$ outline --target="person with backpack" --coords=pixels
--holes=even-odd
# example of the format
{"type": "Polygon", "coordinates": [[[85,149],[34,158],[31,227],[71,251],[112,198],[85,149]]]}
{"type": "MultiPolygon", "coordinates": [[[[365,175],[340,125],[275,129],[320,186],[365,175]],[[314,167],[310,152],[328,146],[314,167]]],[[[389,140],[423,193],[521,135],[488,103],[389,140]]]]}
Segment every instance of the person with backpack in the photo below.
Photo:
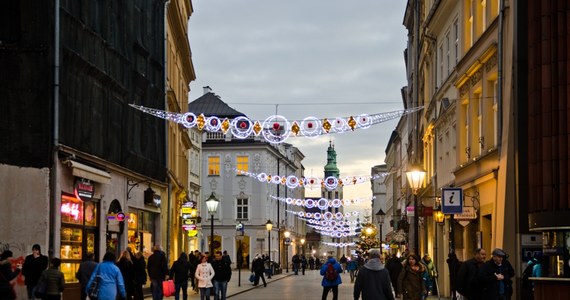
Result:
{"type": "Polygon", "coordinates": [[[340,274],[343,272],[342,266],[338,263],[334,257],[329,256],[327,260],[320,269],[320,273],[323,277],[321,285],[323,286],[322,300],[326,300],[328,294],[332,289],[333,296],[333,300],[338,300],[338,287],[342,282],[340,274]]]}

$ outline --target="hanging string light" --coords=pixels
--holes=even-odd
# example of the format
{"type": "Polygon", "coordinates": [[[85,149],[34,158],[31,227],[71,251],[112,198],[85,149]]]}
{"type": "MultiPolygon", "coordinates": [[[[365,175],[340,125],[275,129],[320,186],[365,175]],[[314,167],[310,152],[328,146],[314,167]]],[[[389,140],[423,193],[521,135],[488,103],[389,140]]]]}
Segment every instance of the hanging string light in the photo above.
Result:
{"type": "Polygon", "coordinates": [[[322,242],[321,243],[329,246],[338,247],[342,247],[353,246],[357,244],[353,242],[346,243],[342,242],[340,243],[322,242]]]}
{"type": "Polygon", "coordinates": [[[370,114],[363,114],[356,116],[319,119],[311,116],[307,117],[302,120],[289,120],[282,116],[278,115],[274,115],[267,117],[264,121],[252,120],[244,116],[240,116],[233,119],[224,118],[223,121],[220,117],[214,116],[206,116],[202,113],[197,116],[194,112],[179,113],[175,113],[142,106],[133,104],[128,105],[143,112],[157,117],[181,124],[187,128],[191,128],[196,127],[200,130],[205,130],[211,132],[221,132],[225,134],[231,133],[231,137],[239,139],[262,136],[267,142],[275,144],[282,143],[291,136],[314,138],[322,135],[334,133],[342,133],[359,129],[366,129],[372,126],[413,113],[422,109],[424,107],[419,107],[382,113],[370,114]]]}
{"type": "Polygon", "coordinates": [[[366,198],[344,199],[335,199],[331,200],[324,198],[316,199],[310,199],[288,198],[277,197],[270,195],[271,198],[284,202],[290,205],[298,206],[308,208],[310,209],[315,207],[321,210],[326,210],[331,207],[334,208],[338,208],[342,206],[348,206],[360,203],[363,201],[368,201],[376,198],[374,197],[366,198]]]}

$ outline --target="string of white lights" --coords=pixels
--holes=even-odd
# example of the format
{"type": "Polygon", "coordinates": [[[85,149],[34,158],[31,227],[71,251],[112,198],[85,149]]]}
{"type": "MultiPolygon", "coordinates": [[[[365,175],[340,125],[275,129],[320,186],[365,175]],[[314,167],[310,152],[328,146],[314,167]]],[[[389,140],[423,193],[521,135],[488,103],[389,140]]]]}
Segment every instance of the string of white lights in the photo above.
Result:
{"type": "Polygon", "coordinates": [[[360,213],[358,211],[348,212],[344,213],[340,212],[333,213],[328,211],[324,213],[317,212],[315,213],[299,211],[286,210],[287,212],[298,216],[304,218],[319,220],[324,219],[322,220],[330,221],[334,219],[338,220],[339,225],[343,226],[346,221],[342,221],[343,218],[358,217],[360,213]]]}
{"type": "Polygon", "coordinates": [[[336,199],[330,200],[325,198],[321,198],[317,200],[313,199],[286,198],[277,197],[270,195],[271,198],[284,202],[290,205],[298,206],[308,208],[310,209],[315,207],[321,210],[326,210],[331,207],[335,208],[339,208],[342,206],[348,206],[352,205],[357,204],[363,201],[375,199],[375,197],[366,198],[344,199],[336,199]]]}
{"type": "Polygon", "coordinates": [[[302,120],[291,120],[279,115],[273,115],[268,117],[263,121],[250,119],[244,116],[240,116],[233,119],[222,118],[215,116],[206,116],[202,114],[197,115],[193,112],[177,113],[146,107],[134,104],[128,104],[132,107],[148,114],[174,122],[181,124],[187,128],[191,128],[196,127],[200,130],[205,130],[211,132],[221,132],[225,134],[231,133],[231,137],[242,139],[250,138],[252,136],[262,136],[267,142],[276,144],[284,142],[291,136],[300,137],[314,138],[322,135],[334,133],[342,133],[359,129],[366,129],[374,125],[382,123],[423,109],[423,107],[418,107],[382,113],[370,114],[362,114],[357,116],[325,118],[321,119],[311,116],[307,117],[302,120]]]}
{"type": "Polygon", "coordinates": [[[357,244],[353,242],[346,243],[342,242],[340,243],[322,242],[321,243],[329,246],[338,247],[342,247],[353,246],[357,244]]]}

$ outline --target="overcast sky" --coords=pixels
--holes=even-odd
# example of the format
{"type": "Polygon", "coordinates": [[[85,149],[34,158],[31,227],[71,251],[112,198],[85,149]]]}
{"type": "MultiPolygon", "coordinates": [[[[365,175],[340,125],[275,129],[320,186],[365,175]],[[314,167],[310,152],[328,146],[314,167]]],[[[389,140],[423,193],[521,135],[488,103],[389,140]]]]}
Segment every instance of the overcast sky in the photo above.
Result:
{"type": "MultiPolygon", "coordinates": [[[[407,32],[402,24],[406,1],[397,0],[193,0],[194,12],[189,23],[189,38],[197,80],[191,83],[190,102],[203,94],[202,86],[209,86],[224,102],[253,119],[264,120],[277,112],[290,120],[308,117],[329,118],[344,117],[386,112],[403,109],[400,89],[406,85],[403,51],[406,47],[407,32]]],[[[335,146],[341,176],[369,176],[371,167],[384,163],[385,151],[390,134],[396,128],[397,120],[392,120],[364,130],[326,136],[316,139],[290,138],[286,141],[299,148],[304,155],[305,175],[322,177],[330,138],[335,146]]],[[[345,198],[371,195],[370,184],[363,184],[356,188],[345,188],[345,198]]]]}

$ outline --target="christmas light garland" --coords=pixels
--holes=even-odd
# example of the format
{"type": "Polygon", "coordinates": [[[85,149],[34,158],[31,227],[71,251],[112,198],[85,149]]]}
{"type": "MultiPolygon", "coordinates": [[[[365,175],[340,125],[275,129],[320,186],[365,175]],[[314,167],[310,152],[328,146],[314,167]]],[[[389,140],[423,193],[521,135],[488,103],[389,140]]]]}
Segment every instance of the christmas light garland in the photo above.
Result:
{"type": "Polygon", "coordinates": [[[321,243],[329,246],[338,247],[342,247],[353,246],[357,244],[353,242],[346,243],[342,242],[340,243],[322,242],[321,243]]]}
{"type": "Polygon", "coordinates": [[[311,116],[307,117],[302,120],[294,120],[290,121],[285,117],[278,115],[273,115],[268,117],[263,121],[249,119],[245,116],[240,116],[233,119],[223,118],[215,116],[206,116],[202,114],[197,115],[191,112],[182,113],[178,113],[155,109],[133,104],[128,105],[143,112],[157,117],[181,124],[187,128],[191,128],[195,127],[201,130],[212,132],[221,132],[225,134],[231,133],[232,137],[240,139],[245,139],[251,136],[262,136],[267,142],[275,144],[282,143],[291,136],[313,138],[326,134],[337,133],[342,133],[359,129],[366,129],[374,125],[388,121],[420,110],[424,107],[418,107],[407,109],[369,115],[363,114],[356,116],[319,119],[311,116]]]}
{"type": "Polygon", "coordinates": [[[328,211],[324,213],[317,212],[315,213],[299,211],[286,210],[287,212],[303,218],[318,220],[322,219],[326,221],[335,221],[332,219],[341,220],[338,221],[339,225],[344,225],[345,221],[342,221],[343,218],[355,217],[359,216],[360,212],[356,211],[344,213],[338,212],[334,213],[328,211]]]}
{"type": "Polygon", "coordinates": [[[325,178],[313,177],[298,177],[294,175],[285,176],[275,175],[269,175],[265,173],[257,173],[244,171],[234,168],[234,171],[239,175],[244,175],[256,179],[261,182],[276,184],[286,185],[288,188],[293,189],[300,187],[307,187],[311,189],[316,188],[324,187],[329,190],[333,190],[341,186],[361,184],[366,182],[370,182],[371,180],[382,179],[394,172],[384,172],[373,175],[359,176],[348,176],[341,178],[330,176],[325,178]]]}
{"type": "Polygon", "coordinates": [[[284,202],[290,205],[298,206],[308,208],[310,209],[315,207],[321,210],[326,210],[331,207],[334,208],[339,208],[342,206],[348,206],[360,203],[362,201],[375,199],[375,197],[366,198],[344,199],[336,199],[330,200],[325,198],[321,198],[317,200],[311,199],[287,198],[277,197],[270,195],[271,198],[284,202]]]}

